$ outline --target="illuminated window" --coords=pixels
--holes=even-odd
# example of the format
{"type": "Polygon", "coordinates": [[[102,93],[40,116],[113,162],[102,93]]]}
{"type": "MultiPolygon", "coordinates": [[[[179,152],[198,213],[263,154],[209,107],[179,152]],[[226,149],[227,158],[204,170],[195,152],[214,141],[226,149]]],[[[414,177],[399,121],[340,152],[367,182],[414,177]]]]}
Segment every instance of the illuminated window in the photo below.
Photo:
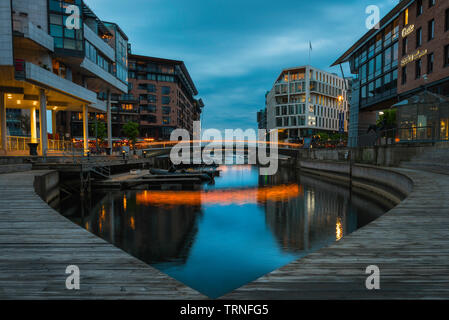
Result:
{"type": "Polygon", "coordinates": [[[122,104],[122,109],[128,111],[133,110],[133,105],[131,104],[122,104]]]}

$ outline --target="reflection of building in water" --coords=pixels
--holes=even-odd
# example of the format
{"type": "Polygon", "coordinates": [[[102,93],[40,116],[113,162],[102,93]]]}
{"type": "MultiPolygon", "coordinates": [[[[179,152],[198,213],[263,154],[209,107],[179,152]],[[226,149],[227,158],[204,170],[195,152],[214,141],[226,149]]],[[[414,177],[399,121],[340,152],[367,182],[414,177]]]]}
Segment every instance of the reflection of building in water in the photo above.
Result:
{"type": "Polygon", "coordinates": [[[168,261],[177,261],[182,264],[188,255],[192,243],[197,233],[196,222],[197,218],[201,213],[201,206],[176,206],[168,210],[162,207],[140,204],[136,206],[136,196],[131,192],[115,193],[106,195],[98,204],[90,210],[90,214],[84,221],[82,225],[92,232],[109,241],[131,254],[148,263],[168,261]]]}
{"type": "Polygon", "coordinates": [[[296,182],[298,181],[297,174],[295,170],[291,170],[291,168],[285,168],[281,167],[281,169],[280,167],[275,175],[265,176],[259,176],[259,186],[274,185],[287,184],[293,182],[297,183],[296,182]]]}
{"type": "Polygon", "coordinates": [[[314,180],[310,185],[307,177],[301,178],[301,183],[304,187],[303,196],[281,202],[269,202],[265,205],[267,222],[284,251],[308,251],[321,246],[332,241],[339,240],[348,231],[354,229],[346,227],[349,201],[349,192],[326,183],[314,180]],[[319,186],[314,186],[315,182],[319,183],[319,186]]]}
{"type": "Polygon", "coordinates": [[[367,206],[367,197],[358,193],[350,194],[349,190],[312,177],[301,176],[301,185],[304,189],[300,192],[301,196],[280,202],[267,202],[265,206],[267,223],[284,251],[307,251],[322,247],[333,241],[338,240],[362,226],[374,220],[388,210],[391,205],[377,198],[367,206]]]}

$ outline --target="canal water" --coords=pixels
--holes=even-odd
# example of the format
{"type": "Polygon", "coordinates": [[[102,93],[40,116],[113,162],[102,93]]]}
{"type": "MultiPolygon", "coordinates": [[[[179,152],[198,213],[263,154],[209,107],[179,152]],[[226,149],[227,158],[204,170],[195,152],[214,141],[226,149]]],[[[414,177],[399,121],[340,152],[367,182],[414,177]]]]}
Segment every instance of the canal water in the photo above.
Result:
{"type": "Polygon", "coordinates": [[[297,176],[293,171],[280,169],[276,176],[259,176],[258,167],[246,165],[220,166],[221,176],[216,178],[214,184],[206,185],[200,191],[160,191],[148,190],[97,192],[87,201],[73,198],[60,203],[60,212],[79,225],[143,261],[212,298],[216,298],[312,252],[336,241],[380,216],[394,205],[383,200],[370,198],[349,191],[346,187],[330,183],[311,176],[297,176]]]}

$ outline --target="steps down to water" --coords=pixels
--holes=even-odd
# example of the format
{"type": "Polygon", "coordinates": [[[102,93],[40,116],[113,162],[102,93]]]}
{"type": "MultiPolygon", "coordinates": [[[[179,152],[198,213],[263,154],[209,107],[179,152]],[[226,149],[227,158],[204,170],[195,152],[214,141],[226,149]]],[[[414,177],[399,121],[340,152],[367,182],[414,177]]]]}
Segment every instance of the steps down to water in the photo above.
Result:
{"type": "Polygon", "coordinates": [[[436,148],[430,149],[415,156],[410,159],[409,161],[401,163],[400,167],[412,169],[428,171],[430,172],[444,174],[449,174],[449,146],[444,148],[436,148]]]}
{"type": "Polygon", "coordinates": [[[8,173],[19,172],[30,170],[31,170],[32,166],[32,165],[29,161],[25,161],[24,158],[20,157],[0,157],[0,174],[8,173]]]}

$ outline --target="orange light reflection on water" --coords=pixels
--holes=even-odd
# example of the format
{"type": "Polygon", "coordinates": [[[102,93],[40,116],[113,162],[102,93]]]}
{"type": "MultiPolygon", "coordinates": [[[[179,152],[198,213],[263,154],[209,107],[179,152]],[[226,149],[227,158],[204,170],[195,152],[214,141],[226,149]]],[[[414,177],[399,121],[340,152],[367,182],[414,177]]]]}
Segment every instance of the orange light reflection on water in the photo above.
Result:
{"type": "Polygon", "coordinates": [[[258,188],[233,190],[194,191],[145,191],[141,192],[136,195],[136,204],[163,206],[188,205],[198,205],[207,204],[224,205],[236,204],[241,205],[258,203],[262,203],[268,201],[280,201],[296,197],[303,194],[303,189],[295,183],[288,185],[283,185],[258,188]]]}

